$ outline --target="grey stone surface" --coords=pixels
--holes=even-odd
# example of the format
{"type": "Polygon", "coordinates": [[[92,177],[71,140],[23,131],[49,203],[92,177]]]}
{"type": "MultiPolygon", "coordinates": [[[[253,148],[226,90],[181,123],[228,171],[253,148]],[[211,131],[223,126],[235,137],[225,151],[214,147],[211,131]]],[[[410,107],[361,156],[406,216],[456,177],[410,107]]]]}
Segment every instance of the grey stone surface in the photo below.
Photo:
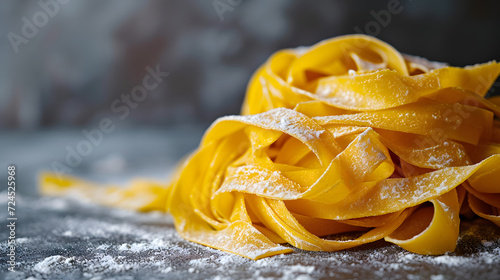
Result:
{"type": "MultiPolygon", "coordinates": [[[[18,168],[17,176],[19,183],[16,208],[18,220],[16,229],[17,247],[17,273],[7,273],[7,213],[6,209],[7,195],[3,187],[0,193],[0,279],[224,279],[435,279],[500,279],[500,229],[485,220],[467,220],[462,222],[462,233],[456,252],[442,256],[422,256],[414,254],[382,241],[350,250],[335,252],[308,252],[296,249],[294,253],[254,261],[185,241],[178,236],[169,215],[161,213],[139,213],[102,207],[67,199],[36,196],[36,174],[39,170],[50,169],[50,162],[64,160],[65,145],[73,145],[81,139],[80,131],[53,131],[10,134],[0,139],[1,169],[14,162],[18,168]]],[[[177,159],[198,145],[204,127],[183,127],[166,130],[147,128],[118,128],[114,133],[107,135],[101,144],[75,169],[75,173],[98,181],[121,182],[139,175],[160,179],[164,178],[177,159]],[[122,167],[113,169],[109,165],[122,167]]],[[[6,177],[2,175],[0,180],[6,183],[6,177]]]]}
{"type": "Polygon", "coordinates": [[[381,241],[354,249],[337,252],[309,252],[296,249],[294,253],[254,261],[185,241],[178,236],[168,215],[160,213],[136,213],[123,210],[110,209],[59,198],[21,198],[19,202],[17,237],[17,273],[6,273],[6,232],[2,230],[0,248],[0,278],[11,279],[329,279],[498,279],[500,264],[500,230],[488,222],[480,220],[462,222],[462,235],[455,253],[442,256],[422,256],[406,252],[396,246],[381,241]]]}

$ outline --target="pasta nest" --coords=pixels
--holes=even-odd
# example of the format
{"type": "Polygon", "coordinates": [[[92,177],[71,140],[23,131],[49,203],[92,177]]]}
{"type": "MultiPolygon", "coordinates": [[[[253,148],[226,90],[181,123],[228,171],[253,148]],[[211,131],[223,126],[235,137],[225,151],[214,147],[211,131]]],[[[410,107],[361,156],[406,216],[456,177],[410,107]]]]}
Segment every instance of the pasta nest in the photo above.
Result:
{"type": "MultiPolygon", "coordinates": [[[[362,35],[349,35],[326,40],[310,47],[281,50],[271,56],[254,74],[249,84],[241,115],[219,118],[206,132],[197,150],[181,163],[169,186],[138,181],[126,190],[113,189],[104,191],[118,194],[118,198],[108,204],[147,210],[163,210],[172,213],[177,231],[185,239],[253,259],[291,252],[293,247],[315,251],[336,251],[383,239],[414,253],[435,255],[455,250],[459,234],[460,215],[476,214],[500,226],[500,184],[500,123],[495,117],[500,116],[500,98],[484,98],[500,72],[500,63],[493,62],[460,68],[402,54],[389,45],[375,38],[362,35]],[[143,198],[138,204],[137,197],[143,198]]],[[[45,193],[58,193],[70,186],[90,184],[70,178],[61,183],[52,175],[46,175],[41,182],[45,193]]]]}

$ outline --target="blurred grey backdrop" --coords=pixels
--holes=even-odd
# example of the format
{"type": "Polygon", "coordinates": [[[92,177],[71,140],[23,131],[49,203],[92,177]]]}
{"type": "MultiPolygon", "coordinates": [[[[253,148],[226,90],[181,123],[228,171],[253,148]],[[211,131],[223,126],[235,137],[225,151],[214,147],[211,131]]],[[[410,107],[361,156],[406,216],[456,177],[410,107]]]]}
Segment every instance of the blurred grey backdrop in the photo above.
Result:
{"type": "MultiPolygon", "coordinates": [[[[168,175],[181,157],[196,148],[205,129],[220,115],[238,114],[250,76],[273,52],[285,48],[310,45],[327,38],[360,32],[375,36],[391,44],[402,52],[461,66],[500,59],[500,1],[474,0],[443,0],[437,1],[405,0],[353,1],[230,0],[34,0],[30,1],[2,0],[0,4],[0,105],[0,182],[7,182],[7,165],[17,165],[17,190],[19,195],[37,195],[37,175],[42,171],[81,176],[87,179],[124,185],[131,179],[139,176],[168,182],[168,175]]],[[[491,93],[500,92],[498,85],[491,93]]],[[[0,197],[7,197],[4,188],[0,197]]]]}
{"type": "Polygon", "coordinates": [[[5,0],[0,2],[0,59],[0,129],[7,130],[17,129],[30,130],[51,127],[83,127],[95,125],[104,117],[123,117],[122,124],[163,126],[182,123],[209,123],[219,116],[238,113],[244,94],[246,85],[253,71],[278,49],[312,44],[329,37],[361,31],[378,37],[388,42],[401,51],[460,66],[500,59],[500,2],[483,0],[451,0],[429,1],[392,0],[376,1],[194,0],[163,1],[155,0],[49,0],[27,1],[5,0]],[[127,104],[122,99],[122,94],[129,95],[148,73],[147,66],[170,74],[134,107],[129,106],[129,113],[125,118],[125,109],[118,113],[119,105],[127,104]]]}

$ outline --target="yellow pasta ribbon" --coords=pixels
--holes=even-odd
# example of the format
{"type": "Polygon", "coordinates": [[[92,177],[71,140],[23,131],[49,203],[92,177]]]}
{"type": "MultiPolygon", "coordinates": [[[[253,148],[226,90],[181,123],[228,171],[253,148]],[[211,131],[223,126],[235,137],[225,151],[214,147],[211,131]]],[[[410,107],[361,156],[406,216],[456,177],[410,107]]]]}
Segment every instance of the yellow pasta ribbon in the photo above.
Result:
{"type": "Polygon", "coordinates": [[[460,68],[448,66],[401,54],[391,46],[375,38],[362,35],[349,35],[323,41],[311,47],[278,51],[257,70],[249,83],[241,115],[220,118],[207,130],[197,150],[180,164],[170,184],[160,184],[142,180],[133,182],[129,188],[99,186],[79,179],[46,174],[41,177],[41,192],[48,195],[67,195],[74,193],[102,204],[145,211],[154,210],[167,211],[172,215],[178,232],[185,239],[252,259],[293,252],[293,247],[315,251],[336,251],[383,239],[414,253],[436,255],[454,251],[458,240],[461,208],[468,207],[479,216],[500,226],[500,120],[500,99],[496,97],[485,99],[486,94],[500,73],[500,63],[493,62],[460,68]]]}

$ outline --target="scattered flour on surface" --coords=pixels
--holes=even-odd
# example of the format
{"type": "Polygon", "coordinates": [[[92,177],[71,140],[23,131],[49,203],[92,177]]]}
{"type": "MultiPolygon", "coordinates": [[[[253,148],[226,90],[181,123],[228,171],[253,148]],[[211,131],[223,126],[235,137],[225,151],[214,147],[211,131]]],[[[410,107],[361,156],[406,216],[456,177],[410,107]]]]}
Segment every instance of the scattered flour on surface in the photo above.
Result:
{"type": "Polygon", "coordinates": [[[46,258],[40,262],[38,263],[33,267],[35,271],[46,274],[55,271],[59,270],[61,267],[66,266],[71,266],[75,259],[73,258],[67,258],[60,255],[55,255],[46,258]]]}
{"type": "Polygon", "coordinates": [[[487,247],[491,247],[493,244],[493,242],[485,240],[482,240],[481,242],[483,246],[487,247]]]}
{"type": "MultiPolygon", "coordinates": [[[[341,277],[355,273],[366,274],[363,270],[370,269],[372,278],[382,279],[392,275],[403,275],[409,279],[452,279],[463,271],[467,273],[476,269],[492,270],[500,264],[500,239],[485,235],[472,245],[478,251],[458,256],[452,253],[441,256],[423,256],[407,252],[392,245],[371,249],[355,251],[344,251],[328,253],[296,251],[292,254],[276,256],[255,261],[186,241],[179,237],[167,216],[155,214],[151,215],[118,210],[105,211],[93,208],[88,210],[103,215],[103,219],[92,216],[81,218],[71,216],[58,220],[53,232],[55,237],[49,237],[41,243],[42,248],[52,248],[60,245],[61,237],[65,244],[83,246],[82,253],[71,252],[71,257],[58,255],[45,256],[24,264],[32,269],[24,274],[24,278],[31,276],[41,279],[50,278],[50,275],[80,273],[87,279],[126,279],[115,276],[147,272],[159,279],[183,275],[187,279],[234,279],[238,274],[247,279],[300,279],[304,280],[328,277],[341,277]],[[71,234],[65,232],[71,232],[72,238],[62,238],[71,234]],[[422,267],[430,269],[422,271],[422,267]]],[[[27,236],[17,239],[27,248],[34,242],[40,242],[40,237],[27,236]]],[[[469,225],[468,236],[480,236],[479,226],[477,233],[469,225]]],[[[462,248],[468,248],[464,243],[471,238],[461,238],[462,248]]],[[[37,205],[36,209],[50,207],[46,205],[37,205]]],[[[6,247],[6,242],[0,242],[0,248],[6,247]]]]}
{"type": "Polygon", "coordinates": [[[457,256],[453,256],[443,255],[444,256],[439,256],[434,258],[434,262],[440,264],[451,266],[459,266],[465,263],[469,262],[470,261],[466,258],[457,256]]]}
{"type": "Polygon", "coordinates": [[[163,273],[168,273],[172,271],[172,267],[166,267],[166,268],[159,270],[163,273]]]}
{"type": "Polygon", "coordinates": [[[443,280],[446,278],[442,275],[431,275],[430,279],[433,280],[443,280]]]}
{"type": "Polygon", "coordinates": [[[24,237],[19,237],[21,238],[16,238],[16,243],[19,244],[23,244],[31,242],[33,239],[28,238],[24,237]]]}
{"type": "Polygon", "coordinates": [[[96,247],[97,250],[106,250],[110,247],[112,246],[108,244],[103,244],[96,247]]]}
{"type": "Polygon", "coordinates": [[[143,252],[141,251],[152,250],[158,250],[163,248],[167,248],[169,244],[162,239],[153,239],[153,240],[149,242],[135,243],[129,244],[125,243],[119,246],[118,250],[122,251],[143,252]]]}

